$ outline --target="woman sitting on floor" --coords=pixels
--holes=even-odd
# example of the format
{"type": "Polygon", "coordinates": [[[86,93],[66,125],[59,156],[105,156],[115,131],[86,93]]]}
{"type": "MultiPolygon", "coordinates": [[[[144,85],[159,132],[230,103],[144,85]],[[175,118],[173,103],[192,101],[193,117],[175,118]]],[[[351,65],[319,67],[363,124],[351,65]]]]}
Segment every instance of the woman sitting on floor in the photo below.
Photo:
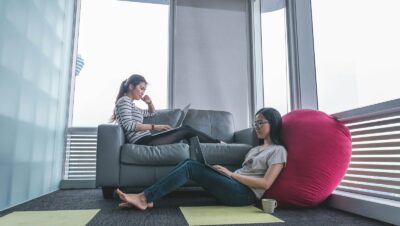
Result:
{"type": "Polygon", "coordinates": [[[188,180],[192,180],[216,197],[223,205],[236,206],[249,205],[261,198],[264,193],[273,183],[283,168],[287,160],[287,152],[281,141],[281,136],[282,120],[279,112],[272,108],[263,108],[257,112],[254,126],[256,130],[257,137],[262,140],[262,145],[252,148],[247,154],[241,168],[233,172],[222,166],[218,165],[212,166],[217,170],[223,174],[221,174],[201,163],[193,160],[185,160],[180,163],[164,177],[151,186],[145,189],[142,193],[134,194],[127,194],[118,189],[116,191],[122,201],[119,205],[121,208],[128,207],[135,207],[142,210],[153,207],[153,202],[185,184],[188,180]]]}

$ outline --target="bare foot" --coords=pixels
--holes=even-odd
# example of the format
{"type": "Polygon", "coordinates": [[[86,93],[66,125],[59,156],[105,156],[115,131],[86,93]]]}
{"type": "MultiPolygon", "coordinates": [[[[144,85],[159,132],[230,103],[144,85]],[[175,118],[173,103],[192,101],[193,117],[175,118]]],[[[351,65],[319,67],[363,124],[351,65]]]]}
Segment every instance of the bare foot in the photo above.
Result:
{"type": "MultiPolygon", "coordinates": [[[[131,204],[126,202],[123,202],[119,204],[119,208],[123,208],[121,209],[128,208],[133,208],[135,207],[131,204]]],[[[153,202],[149,202],[151,203],[147,203],[147,208],[153,208],[154,206],[153,202]]]]}
{"type": "Polygon", "coordinates": [[[123,209],[127,208],[131,208],[135,207],[130,204],[126,202],[122,202],[121,204],[120,202],[118,206],[120,206],[118,207],[123,209]]]}
{"type": "Polygon", "coordinates": [[[127,194],[123,193],[119,188],[115,191],[119,197],[122,201],[127,202],[125,198],[125,195],[127,194]]]}
{"type": "MultiPolygon", "coordinates": [[[[126,194],[121,191],[122,190],[117,189],[116,191],[120,199],[126,203],[130,204],[139,209],[144,210],[148,207],[148,205],[146,201],[146,198],[143,193],[135,194],[126,194]]],[[[124,207],[127,205],[123,204],[121,205],[124,207]]]]}

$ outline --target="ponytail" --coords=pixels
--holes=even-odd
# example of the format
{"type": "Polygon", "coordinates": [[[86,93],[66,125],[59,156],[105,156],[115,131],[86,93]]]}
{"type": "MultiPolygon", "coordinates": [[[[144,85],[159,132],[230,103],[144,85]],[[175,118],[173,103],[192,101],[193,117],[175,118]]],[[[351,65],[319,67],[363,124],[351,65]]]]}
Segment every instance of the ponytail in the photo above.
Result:
{"type": "Polygon", "coordinates": [[[117,103],[118,99],[122,97],[128,90],[129,85],[127,83],[127,79],[123,81],[122,82],[120,86],[119,91],[116,98],[115,103],[117,103]]]}
{"type": "MultiPolygon", "coordinates": [[[[147,82],[143,76],[137,74],[133,74],[135,75],[131,75],[128,79],[123,80],[120,86],[119,91],[116,98],[115,103],[116,104],[118,100],[122,97],[127,93],[129,89],[129,85],[133,85],[133,87],[135,87],[139,84],[143,82],[146,84],[147,84],[147,82]]],[[[110,122],[114,122],[116,120],[116,116],[114,111],[110,121],[110,122]]]]}
{"type": "MultiPolygon", "coordinates": [[[[116,98],[115,103],[116,104],[120,97],[121,98],[126,93],[129,86],[130,85],[126,86],[127,80],[128,79],[124,80],[123,80],[120,86],[119,91],[116,98]]],[[[116,116],[114,111],[113,114],[111,118],[110,122],[114,122],[116,120],[116,116]]]]}

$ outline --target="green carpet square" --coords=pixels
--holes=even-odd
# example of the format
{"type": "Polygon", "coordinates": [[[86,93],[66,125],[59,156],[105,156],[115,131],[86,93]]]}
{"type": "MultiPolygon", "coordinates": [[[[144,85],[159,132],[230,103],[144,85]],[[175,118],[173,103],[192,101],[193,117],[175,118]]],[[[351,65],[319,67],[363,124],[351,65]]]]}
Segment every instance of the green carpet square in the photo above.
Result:
{"type": "Polygon", "coordinates": [[[189,225],[210,225],[233,224],[241,224],[264,223],[276,223],[285,222],[270,214],[265,213],[261,210],[253,206],[236,207],[218,206],[204,206],[200,207],[179,207],[189,225]]]}
{"type": "Polygon", "coordinates": [[[26,225],[33,226],[76,226],[85,225],[98,213],[99,209],[92,209],[90,210],[67,210],[45,211],[19,211],[13,212],[7,215],[0,218],[0,226],[22,226],[26,225]]]}

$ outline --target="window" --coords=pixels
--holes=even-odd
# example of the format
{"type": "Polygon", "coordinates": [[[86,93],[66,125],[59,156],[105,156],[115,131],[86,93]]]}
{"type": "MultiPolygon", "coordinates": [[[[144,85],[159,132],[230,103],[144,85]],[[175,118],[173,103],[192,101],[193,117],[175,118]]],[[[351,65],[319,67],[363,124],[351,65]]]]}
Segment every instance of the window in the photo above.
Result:
{"type": "Polygon", "coordinates": [[[322,0],[312,0],[312,6],[315,54],[319,109],[329,113],[335,113],[400,98],[400,90],[398,86],[400,79],[399,55],[400,49],[400,21],[400,1],[394,0],[379,1],[375,0],[332,0],[328,1],[322,0]]]}
{"type": "MultiPolygon", "coordinates": [[[[78,52],[84,60],[84,66],[75,80],[75,90],[72,126],[77,127],[95,127],[99,124],[108,122],[112,114],[116,98],[121,82],[132,74],[139,74],[144,75],[149,84],[146,92],[152,99],[158,109],[167,108],[168,92],[168,83],[167,79],[168,71],[168,34],[169,6],[165,4],[152,4],[136,2],[107,0],[82,0],[79,30],[78,52]]],[[[139,107],[148,108],[144,103],[138,103],[139,107]]]]}
{"type": "Polygon", "coordinates": [[[286,23],[285,19],[286,15],[284,1],[278,1],[279,3],[268,1],[261,1],[261,22],[263,71],[264,106],[273,107],[277,109],[282,115],[288,112],[289,108],[289,88],[287,68],[287,54],[286,23]]]}
{"type": "Polygon", "coordinates": [[[376,1],[368,0],[357,0],[345,1],[341,0],[329,1],[312,0],[312,5],[316,71],[318,94],[319,109],[329,113],[342,122],[350,129],[352,140],[352,156],[348,170],[345,176],[332,197],[332,206],[348,211],[394,224],[398,223],[398,218],[394,213],[398,212],[400,196],[399,175],[400,107],[400,90],[396,87],[399,81],[398,54],[400,50],[400,45],[397,41],[400,37],[400,32],[398,28],[400,17],[397,12],[400,8],[400,2],[393,0],[376,1]],[[378,208],[385,211],[373,211],[378,208]],[[359,209],[360,204],[365,207],[359,209]]]}
{"type": "MultiPolygon", "coordinates": [[[[167,4],[152,4],[135,2],[108,0],[82,0],[80,21],[79,28],[78,53],[83,59],[84,65],[81,69],[82,61],[78,59],[77,65],[79,73],[75,78],[75,90],[74,97],[72,127],[68,128],[63,177],[61,188],[72,188],[94,187],[94,182],[96,171],[96,159],[97,125],[107,123],[111,117],[115,105],[115,101],[121,82],[132,74],[143,74],[148,82],[147,93],[152,99],[158,109],[167,108],[168,92],[168,83],[167,79],[168,69],[168,50],[169,8],[168,1],[161,2],[167,4]]],[[[138,106],[147,109],[147,105],[142,102],[138,102],[138,106]]]]}

